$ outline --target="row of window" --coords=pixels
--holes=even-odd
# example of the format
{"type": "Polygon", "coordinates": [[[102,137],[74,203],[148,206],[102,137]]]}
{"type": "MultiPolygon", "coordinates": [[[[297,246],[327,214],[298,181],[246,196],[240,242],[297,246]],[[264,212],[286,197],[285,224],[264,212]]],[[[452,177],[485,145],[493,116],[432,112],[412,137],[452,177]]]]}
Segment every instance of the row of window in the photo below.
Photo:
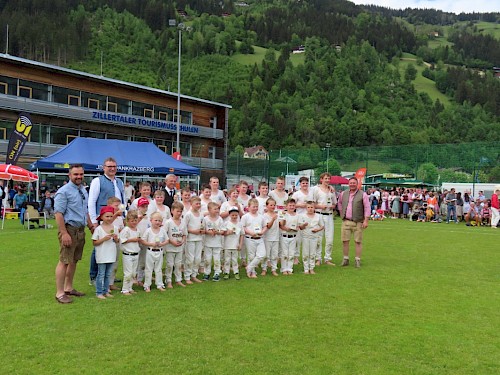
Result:
{"type": "MultiPolygon", "coordinates": [[[[133,115],[151,118],[167,121],[177,122],[177,110],[171,108],[154,105],[108,96],[97,94],[29,81],[4,76],[0,75],[0,94],[10,95],[74,106],[83,107],[99,110],[133,115]]],[[[192,125],[192,113],[188,111],[181,111],[180,123],[192,125]]]]}
{"type": "MultiPolygon", "coordinates": [[[[34,124],[28,139],[28,142],[57,145],[65,145],[69,143],[74,139],[78,137],[82,137],[102,139],[114,139],[130,141],[147,142],[152,142],[158,146],[161,150],[170,155],[174,152],[176,145],[176,141],[172,139],[161,139],[131,135],[98,132],[82,129],[76,129],[40,124],[34,124]]],[[[200,144],[194,144],[187,142],[180,142],[180,151],[182,156],[187,157],[206,157],[207,151],[209,159],[216,159],[217,155],[217,148],[213,146],[208,146],[208,150],[205,150],[206,145],[200,144]]],[[[0,121],[0,139],[7,140],[11,132],[14,125],[12,122],[4,121],[0,121]]],[[[220,154],[218,158],[222,158],[220,154]]]]}

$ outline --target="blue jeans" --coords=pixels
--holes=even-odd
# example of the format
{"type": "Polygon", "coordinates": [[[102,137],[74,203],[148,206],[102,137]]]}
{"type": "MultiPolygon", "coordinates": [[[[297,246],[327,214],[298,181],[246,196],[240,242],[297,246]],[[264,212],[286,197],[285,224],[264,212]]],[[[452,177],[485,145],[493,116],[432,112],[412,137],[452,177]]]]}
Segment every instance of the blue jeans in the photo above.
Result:
{"type": "Polygon", "coordinates": [[[91,255],[90,262],[89,274],[90,280],[95,280],[97,276],[98,272],[98,266],[96,262],[95,250],[95,246],[94,248],[91,255]]]}
{"type": "Polygon", "coordinates": [[[104,295],[108,293],[109,285],[109,281],[112,274],[113,268],[113,263],[97,263],[98,271],[96,281],[96,295],[104,295]]]}
{"type": "Polygon", "coordinates": [[[451,221],[450,220],[451,213],[453,212],[453,216],[455,223],[457,223],[456,206],[452,205],[448,205],[447,208],[447,222],[451,221]]]}

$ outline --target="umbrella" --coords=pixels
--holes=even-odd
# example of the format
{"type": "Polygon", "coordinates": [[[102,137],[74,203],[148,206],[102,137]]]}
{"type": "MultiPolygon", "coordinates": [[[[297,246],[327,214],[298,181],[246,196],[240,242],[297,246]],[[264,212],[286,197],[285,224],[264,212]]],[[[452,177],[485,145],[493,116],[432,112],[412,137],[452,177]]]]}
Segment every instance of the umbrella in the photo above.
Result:
{"type": "Polygon", "coordinates": [[[10,164],[0,164],[0,179],[17,181],[24,182],[34,182],[38,180],[38,176],[36,174],[26,170],[26,169],[10,164]]]}
{"type": "Polygon", "coordinates": [[[339,185],[347,185],[349,182],[349,180],[341,176],[331,176],[330,180],[330,184],[339,185]]]}

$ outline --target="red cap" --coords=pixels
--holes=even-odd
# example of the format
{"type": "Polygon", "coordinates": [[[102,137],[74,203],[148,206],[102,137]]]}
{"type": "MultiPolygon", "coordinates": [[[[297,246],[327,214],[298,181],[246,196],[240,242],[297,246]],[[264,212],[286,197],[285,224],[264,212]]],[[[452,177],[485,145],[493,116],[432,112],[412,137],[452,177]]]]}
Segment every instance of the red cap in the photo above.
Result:
{"type": "Polygon", "coordinates": [[[105,206],[100,209],[100,214],[97,218],[98,221],[102,220],[101,217],[104,214],[109,212],[114,213],[115,211],[115,209],[113,207],[109,206],[105,206]]]}
{"type": "Polygon", "coordinates": [[[137,206],[139,207],[145,205],[149,205],[149,200],[146,198],[142,197],[138,199],[137,206]]]}

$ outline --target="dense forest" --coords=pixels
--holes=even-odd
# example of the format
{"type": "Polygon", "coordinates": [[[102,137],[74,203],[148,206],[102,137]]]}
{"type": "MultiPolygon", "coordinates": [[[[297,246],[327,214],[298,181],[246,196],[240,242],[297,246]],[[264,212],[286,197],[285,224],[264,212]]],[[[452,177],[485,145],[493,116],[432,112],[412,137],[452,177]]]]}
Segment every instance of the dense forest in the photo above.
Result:
{"type": "MultiPolygon", "coordinates": [[[[179,0],[175,2],[164,0],[19,0],[15,2],[2,0],[0,4],[0,25],[9,25],[9,50],[10,54],[100,74],[102,54],[104,76],[170,90],[177,87],[177,29],[167,25],[170,18],[188,23],[192,31],[183,33],[182,93],[233,105],[230,115],[230,148],[260,144],[270,148],[323,147],[326,142],[334,146],[390,145],[433,143],[451,143],[500,140],[500,81],[489,72],[483,73],[463,67],[465,61],[475,61],[485,69],[499,64],[499,40],[481,35],[471,27],[462,28],[452,35],[454,45],[446,51],[427,47],[428,37],[410,30],[400,17],[435,24],[452,23],[457,17],[438,11],[417,11],[398,14],[380,8],[360,7],[343,0],[324,1],[261,0],[247,1],[248,7],[237,6],[231,0],[179,0]],[[454,100],[447,106],[414,89],[416,71],[412,64],[402,74],[397,63],[403,51],[413,53],[432,64],[423,73],[436,82],[437,87],[454,100]],[[238,53],[251,54],[257,45],[268,49],[261,63],[245,66],[231,58],[238,53]],[[290,57],[293,47],[305,45],[303,64],[292,63],[290,57]],[[461,67],[447,66],[454,59],[461,67]]],[[[0,37],[1,46],[5,45],[5,32],[0,37]]]]}

